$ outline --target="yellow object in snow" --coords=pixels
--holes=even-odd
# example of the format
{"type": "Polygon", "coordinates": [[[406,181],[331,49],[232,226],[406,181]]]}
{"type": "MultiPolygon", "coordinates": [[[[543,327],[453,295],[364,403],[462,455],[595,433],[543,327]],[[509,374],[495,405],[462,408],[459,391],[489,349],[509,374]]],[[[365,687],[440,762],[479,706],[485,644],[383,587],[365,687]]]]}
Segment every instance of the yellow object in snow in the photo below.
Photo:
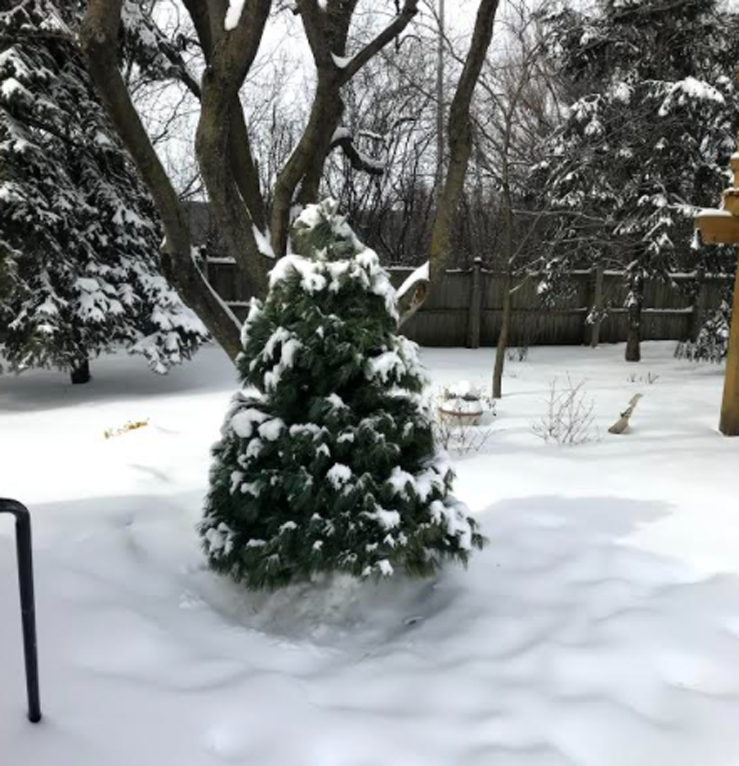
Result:
{"type": "Polygon", "coordinates": [[[108,429],[104,431],[104,438],[109,439],[121,435],[125,433],[145,427],[149,425],[149,419],[141,421],[130,421],[124,424],[123,426],[116,429],[108,429]]]}

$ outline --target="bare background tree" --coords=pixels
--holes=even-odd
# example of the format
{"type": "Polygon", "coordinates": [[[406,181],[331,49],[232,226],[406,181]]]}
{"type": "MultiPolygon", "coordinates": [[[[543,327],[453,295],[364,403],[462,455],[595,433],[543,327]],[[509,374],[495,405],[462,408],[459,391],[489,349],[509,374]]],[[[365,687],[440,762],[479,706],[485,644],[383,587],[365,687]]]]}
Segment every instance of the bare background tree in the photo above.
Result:
{"type": "MultiPolygon", "coordinates": [[[[249,121],[239,95],[257,57],[271,12],[286,13],[270,0],[246,0],[242,6],[229,6],[226,0],[184,1],[205,66],[199,84],[180,55],[173,56],[175,63],[167,70],[156,74],[177,78],[199,103],[199,117],[195,144],[197,158],[220,241],[258,295],[266,290],[267,258],[286,251],[292,207],[317,200],[328,155],[339,143],[351,157],[352,140],[336,141],[344,110],[343,91],[363,67],[403,33],[417,13],[418,0],[404,0],[388,17],[378,12],[367,39],[349,38],[359,1],[328,0],[324,8],[315,0],[297,0],[293,12],[299,17],[315,67],[315,86],[307,120],[285,161],[276,169],[269,194],[265,194],[250,140],[249,121]]],[[[142,25],[148,19],[130,19],[130,7],[121,0],[90,0],[80,36],[95,84],[112,121],[137,166],[157,206],[165,232],[164,261],[167,274],[232,359],[240,349],[238,322],[213,292],[193,258],[191,233],[186,210],[133,103],[134,82],[118,69],[118,45],[125,22],[142,25]]]]}

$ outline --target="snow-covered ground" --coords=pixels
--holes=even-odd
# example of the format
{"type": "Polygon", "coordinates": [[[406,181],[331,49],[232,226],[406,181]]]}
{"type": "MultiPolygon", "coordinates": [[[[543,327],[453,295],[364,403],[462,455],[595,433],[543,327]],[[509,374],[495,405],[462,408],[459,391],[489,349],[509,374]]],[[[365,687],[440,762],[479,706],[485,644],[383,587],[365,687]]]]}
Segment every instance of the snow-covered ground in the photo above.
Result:
{"type": "MultiPolygon", "coordinates": [[[[99,361],[90,387],[68,387],[64,375],[39,372],[0,378],[0,495],[17,497],[33,508],[43,721],[37,728],[25,721],[21,649],[11,523],[0,518],[0,765],[7,766],[208,766],[231,763],[258,766],[682,766],[738,764],[739,760],[739,443],[716,433],[722,370],[673,360],[671,344],[645,344],[644,362],[636,366],[621,362],[623,347],[532,349],[528,362],[508,362],[505,396],[483,451],[458,460],[458,493],[477,514],[491,545],[475,557],[467,572],[450,567],[437,582],[341,583],[254,596],[204,570],[194,529],[206,483],[210,449],[234,386],[233,371],[218,349],[205,349],[193,363],[161,379],[124,355],[99,361]],[[550,379],[568,373],[592,395],[602,440],[570,448],[544,444],[531,433],[531,424],[543,414],[550,379]],[[644,392],[629,435],[613,436],[605,431],[635,392],[644,392]],[[103,431],[148,418],[149,426],[106,440],[103,431]]],[[[424,350],[436,386],[465,379],[487,384],[492,351],[424,350]]]]}

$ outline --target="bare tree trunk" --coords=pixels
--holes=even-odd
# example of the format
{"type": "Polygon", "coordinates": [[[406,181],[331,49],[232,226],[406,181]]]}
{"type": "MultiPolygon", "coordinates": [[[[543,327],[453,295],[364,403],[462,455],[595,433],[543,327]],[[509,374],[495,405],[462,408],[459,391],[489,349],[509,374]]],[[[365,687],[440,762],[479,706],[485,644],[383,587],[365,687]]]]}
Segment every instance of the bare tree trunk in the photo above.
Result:
{"type": "Polygon", "coordinates": [[[472,148],[471,102],[475,87],[480,77],[492,38],[494,21],[499,0],[480,0],[472,38],[460,79],[451,105],[448,130],[449,152],[447,175],[441,189],[437,189],[436,212],[432,232],[427,277],[417,279],[414,285],[399,301],[399,327],[403,326],[421,307],[430,293],[431,286],[446,270],[451,255],[453,225],[461,200],[472,148]]]}
{"type": "MultiPolygon", "coordinates": [[[[343,105],[339,107],[338,117],[336,116],[337,104],[341,104],[340,97],[340,83],[336,77],[322,76],[319,72],[319,79],[308,123],[302,136],[287,162],[279,174],[275,183],[271,219],[271,234],[273,246],[278,257],[286,253],[290,223],[290,210],[295,200],[296,190],[313,162],[322,169],[331,139],[340,119],[343,105]]],[[[312,185],[317,193],[317,183],[321,180],[313,173],[312,185]]]]}
{"type": "MultiPolygon", "coordinates": [[[[195,26],[206,64],[201,86],[191,77],[183,77],[183,83],[200,101],[201,109],[196,141],[196,153],[221,241],[257,294],[263,294],[267,288],[266,265],[256,235],[266,233],[267,221],[265,202],[249,141],[248,127],[238,94],[256,56],[273,0],[244,0],[236,25],[224,26],[229,0],[183,0],[195,26]]],[[[117,66],[122,0],[89,0],[80,38],[98,94],[154,200],[166,233],[163,263],[165,273],[232,359],[241,351],[239,323],[203,277],[192,258],[189,220],[140,120],[117,66]]],[[[344,63],[336,59],[346,55],[347,38],[358,0],[331,0],[324,9],[316,0],[296,0],[296,11],[300,14],[318,73],[318,86],[309,122],[292,155],[277,176],[270,223],[273,248],[279,256],[286,251],[291,207],[296,201],[309,202],[318,198],[322,171],[343,112],[341,90],[363,66],[403,32],[417,12],[418,0],[396,1],[397,14],[387,26],[344,63]]]]}
{"type": "Polygon", "coordinates": [[[453,224],[461,201],[466,175],[472,150],[472,132],[471,105],[475,87],[480,77],[493,36],[493,26],[499,0],[480,0],[471,42],[450,109],[449,124],[447,132],[449,144],[448,170],[442,188],[438,191],[436,212],[431,239],[428,278],[418,279],[413,287],[400,302],[400,327],[404,324],[417,312],[428,296],[433,283],[446,269],[451,256],[453,224]]]}
{"type": "Polygon", "coordinates": [[[726,436],[739,436],[739,262],[738,262],[734,285],[732,315],[728,347],[720,424],[720,431],[726,436]]]}
{"type": "MultiPolygon", "coordinates": [[[[221,0],[210,0],[214,7],[211,23],[214,47],[202,81],[201,113],[196,136],[196,152],[221,240],[243,274],[248,277],[256,294],[265,294],[267,287],[267,269],[256,241],[254,225],[238,186],[234,171],[234,152],[245,152],[248,147],[236,144],[232,136],[232,125],[239,126],[240,103],[238,97],[239,90],[257,54],[271,6],[271,0],[246,0],[238,26],[224,34],[214,32],[221,27],[213,22],[223,18],[221,0]]],[[[248,138],[244,129],[242,140],[248,138]]]]}
{"type": "Polygon", "coordinates": [[[505,273],[503,283],[503,299],[501,327],[496,350],[493,378],[493,398],[502,398],[502,379],[508,342],[512,310],[512,273],[514,252],[513,247],[513,212],[507,156],[505,155],[503,165],[503,191],[502,195],[504,210],[505,226],[504,253],[505,273]]]}
{"type": "MultiPolygon", "coordinates": [[[[229,108],[231,116],[229,150],[233,177],[254,224],[260,232],[265,232],[267,224],[265,207],[259,181],[259,174],[253,158],[248,131],[239,99],[237,94],[229,108]]],[[[221,40],[226,31],[221,23],[212,23],[212,16],[220,20],[225,17],[228,5],[227,0],[213,0],[209,3],[198,0],[182,0],[193,21],[201,46],[206,65],[211,65],[214,44],[221,40]]],[[[202,92],[200,87],[189,82],[185,83],[198,100],[202,100],[202,92]]]]}
{"type": "Polygon", "coordinates": [[[436,110],[436,122],[437,172],[436,176],[437,192],[441,193],[444,173],[445,133],[444,127],[445,117],[445,93],[444,70],[445,58],[444,54],[445,38],[445,4],[446,0],[439,0],[438,13],[438,36],[436,94],[437,101],[436,110]]]}
{"type": "Polygon", "coordinates": [[[344,105],[337,87],[335,96],[324,100],[320,107],[322,116],[321,121],[320,134],[317,141],[317,148],[313,153],[308,155],[298,197],[298,203],[302,206],[317,202],[320,194],[320,185],[323,175],[323,170],[332,145],[332,140],[340,124],[344,109],[344,105]]]}
{"type": "Polygon", "coordinates": [[[627,342],[625,354],[625,360],[629,362],[639,362],[641,359],[641,351],[640,347],[641,337],[641,328],[642,312],[644,296],[644,284],[642,276],[638,276],[632,283],[631,292],[629,297],[628,314],[628,327],[627,342]]]}
{"type": "Polygon", "coordinates": [[[504,277],[503,286],[503,302],[501,323],[501,327],[496,348],[492,387],[493,397],[497,399],[502,398],[502,381],[510,327],[512,311],[512,295],[511,291],[512,283],[510,271],[508,271],[504,277]]]}
{"type": "Polygon", "coordinates": [[[239,324],[233,315],[213,292],[192,258],[189,224],[187,216],[136,112],[118,67],[118,35],[120,26],[122,0],[89,0],[80,35],[81,46],[88,63],[88,69],[99,96],[119,136],[131,155],[135,164],[157,207],[166,235],[162,261],[165,274],[178,290],[184,301],[197,313],[212,335],[233,360],[241,351],[239,324]]]}
{"type": "Polygon", "coordinates": [[[446,268],[452,252],[452,228],[462,194],[472,148],[472,134],[471,103],[475,87],[479,79],[493,35],[493,25],[499,0],[480,0],[471,42],[462,73],[450,108],[448,134],[449,146],[448,169],[444,185],[438,200],[430,251],[430,278],[432,283],[446,268]]]}
{"type": "Polygon", "coordinates": [[[272,245],[278,257],[286,252],[289,234],[291,208],[295,202],[306,204],[318,198],[323,167],[330,151],[335,132],[340,123],[344,108],[340,89],[351,80],[364,65],[401,34],[417,13],[418,0],[405,0],[394,20],[340,68],[332,56],[345,56],[349,26],[358,0],[347,0],[343,3],[332,3],[322,12],[315,0],[298,0],[297,5],[318,72],[318,83],[308,123],[297,145],[279,174],[275,184],[270,225],[272,245]],[[295,195],[300,186],[300,197],[295,195]]]}
{"type": "Polygon", "coordinates": [[[89,359],[86,358],[79,361],[70,371],[71,383],[75,385],[84,384],[88,383],[91,379],[89,359]]]}

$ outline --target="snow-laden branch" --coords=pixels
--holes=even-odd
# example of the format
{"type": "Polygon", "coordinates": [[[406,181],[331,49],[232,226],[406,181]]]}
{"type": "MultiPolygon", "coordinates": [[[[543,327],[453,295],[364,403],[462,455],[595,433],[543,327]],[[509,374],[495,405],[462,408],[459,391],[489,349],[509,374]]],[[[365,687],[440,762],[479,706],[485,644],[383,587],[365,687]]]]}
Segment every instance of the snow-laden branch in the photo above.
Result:
{"type": "Polygon", "coordinates": [[[397,299],[399,300],[412,290],[421,282],[429,282],[430,274],[429,262],[428,261],[411,273],[398,289],[397,288],[396,295],[397,299]]]}
{"type": "Polygon", "coordinates": [[[354,169],[376,176],[382,176],[386,169],[386,162],[370,157],[357,148],[354,137],[349,129],[340,127],[333,134],[330,146],[330,150],[337,148],[341,148],[354,169]]]}
{"type": "Polygon", "coordinates": [[[419,310],[427,298],[430,288],[430,264],[428,261],[413,272],[408,277],[396,292],[396,297],[398,305],[399,323],[401,327],[419,310]]]}

